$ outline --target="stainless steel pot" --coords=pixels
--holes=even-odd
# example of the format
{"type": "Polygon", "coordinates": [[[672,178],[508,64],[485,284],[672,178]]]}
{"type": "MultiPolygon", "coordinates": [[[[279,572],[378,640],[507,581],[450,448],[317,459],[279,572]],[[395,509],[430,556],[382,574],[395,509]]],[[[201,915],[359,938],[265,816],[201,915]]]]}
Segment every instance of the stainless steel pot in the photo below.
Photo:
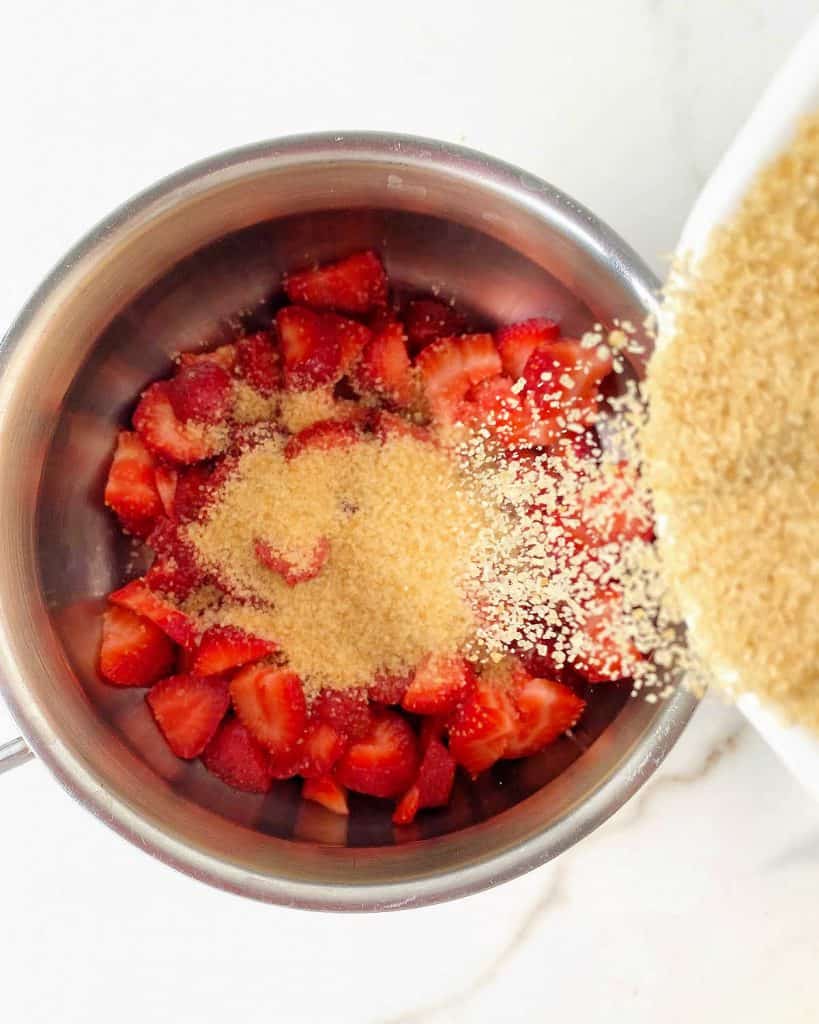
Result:
{"type": "Polygon", "coordinates": [[[265,798],[233,793],[201,769],[172,757],[149,719],[140,691],[118,691],[101,685],[94,670],[104,595],[124,579],[127,552],[100,500],[115,429],[127,420],[136,394],[151,378],[166,371],[171,353],[220,339],[237,310],[259,310],[287,266],[371,245],[385,253],[390,275],[404,287],[453,296],[478,319],[510,321],[546,311],[560,318],[569,332],[620,316],[639,324],[655,306],[656,280],[633,253],[583,207],[537,178],[475,152],[423,139],[375,134],[326,134],[288,138],[227,153],[180,172],[129,202],[92,231],[46,279],[9,331],[0,350],[0,664],[3,692],[25,738],[0,749],[0,768],[24,761],[29,745],[74,797],[124,836],[162,860],[203,880],[250,897],[298,907],[353,910],[401,908],[460,896],[514,877],[564,851],[617,810],[658,766],[691,715],[696,702],[684,691],[658,705],[625,700],[618,688],[599,687],[582,728],[537,757],[505,764],[473,786],[460,784],[450,808],[428,814],[418,826],[394,831],[380,802],[356,798],[349,824],[301,801],[295,784],[283,783],[265,798]]]}

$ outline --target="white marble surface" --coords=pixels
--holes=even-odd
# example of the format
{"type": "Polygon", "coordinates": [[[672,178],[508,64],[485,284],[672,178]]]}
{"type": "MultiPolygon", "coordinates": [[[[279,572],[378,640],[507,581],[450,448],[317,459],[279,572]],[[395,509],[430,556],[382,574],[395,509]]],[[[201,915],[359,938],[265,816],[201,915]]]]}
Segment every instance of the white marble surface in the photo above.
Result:
{"type": "MultiPolygon", "coordinates": [[[[0,852],[0,1004],[4,1019],[26,1021],[268,1021],[361,1024],[569,1020],[583,1022],[809,1022],[819,1020],[819,808],[810,802],[736,713],[707,702],[653,782],[599,831],[554,863],[515,882],[455,904],[377,917],[315,915],[257,905],[201,886],[140,854],[74,804],[36,763],[0,779],[4,827],[0,852]]],[[[128,195],[185,162],[234,144],[293,131],[337,127],[387,128],[435,135],[485,149],[543,175],[592,206],[660,270],[696,192],[760,91],[817,8],[810,0],[610,0],[414,3],[410,5],[249,2],[51,4],[32,0],[3,11],[0,92],[4,98],[0,201],[5,247],[0,278],[0,323],[8,321],[46,270],[91,223],[128,195]]],[[[0,712],[0,737],[13,735],[13,722],[0,712]]]]}

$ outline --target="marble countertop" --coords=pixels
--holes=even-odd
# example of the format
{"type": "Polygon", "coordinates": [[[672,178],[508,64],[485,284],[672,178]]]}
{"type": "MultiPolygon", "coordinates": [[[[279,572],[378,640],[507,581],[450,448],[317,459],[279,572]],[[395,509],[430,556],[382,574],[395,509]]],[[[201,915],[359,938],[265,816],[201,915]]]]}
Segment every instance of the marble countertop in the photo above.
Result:
{"type": "MultiPolygon", "coordinates": [[[[521,879],[453,904],[380,916],[319,915],[258,905],[203,886],[142,855],[68,798],[36,762],[0,779],[4,827],[0,858],[0,1003],[7,1019],[26,1021],[280,1021],[316,1024],[431,1024],[569,1020],[581,1022],[818,1021],[819,811],[736,712],[707,699],[655,779],[605,825],[561,858],[521,879]]],[[[187,162],[239,143],[296,131],[349,127],[392,129],[441,137],[489,151],[551,180],[600,214],[661,273],[691,203],[717,159],[816,9],[814,1],[608,0],[415,3],[404,8],[354,0],[327,8],[311,0],[285,7],[256,0],[162,4],[119,0],[78,6],[30,0],[4,12],[0,88],[6,98],[0,200],[6,246],[0,283],[0,323],[8,322],[44,273],[88,226],[138,189],[187,162]]],[[[14,735],[13,721],[0,710],[0,739],[14,735]]]]}

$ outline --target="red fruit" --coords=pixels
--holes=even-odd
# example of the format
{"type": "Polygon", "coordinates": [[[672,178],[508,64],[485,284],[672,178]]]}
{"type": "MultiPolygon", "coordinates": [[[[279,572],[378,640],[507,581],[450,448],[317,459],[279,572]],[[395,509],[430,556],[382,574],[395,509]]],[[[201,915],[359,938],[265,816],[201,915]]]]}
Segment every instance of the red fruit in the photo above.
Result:
{"type": "Polygon", "coordinates": [[[292,551],[285,552],[258,538],[254,543],[255,554],[260,563],[283,578],[286,583],[292,587],[312,579],[319,575],[329,556],[331,543],[322,536],[312,548],[300,552],[292,551]]]}
{"type": "Polygon", "coordinates": [[[283,362],[285,387],[294,390],[309,390],[333,383],[341,374],[341,354],[338,333],[333,329],[329,329],[321,315],[303,307],[284,307],[276,316],[276,320],[283,362]]]}
{"type": "Polygon", "coordinates": [[[204,508],[213,495],[215,489],[214,472],[208,465],[195,465],[180,470],[178,474],[173,506],[174,518],[183,522],[198,518],[204,508]]]}
{"type": "Polygon", "coordinates": [[[269,754],[253,737],[244,725],[236,718],[228,718],[220,727],[200,757],[206,768],[233,788],[254,793],[263,793],[269,790],[273,780],[269,754]]]}
{"type": "Polygon", "coordinates": [[[412,672],[408,675],[392,675],[384,673],[378,673],[367,691],[370,700],[380,704],[389,705],[396,705],[401,703],[413,677],[412,672]]]}
{"type": "Polygon", "coordinates": [[[228,413],[231,396],[231,376],[225,369],[212,361],[205,361],[181,367],[170,381],[167,393],[176,417],[183,422],[193,421],[213,424],[222,421],[228,413]]]}
{"type": "Polygon", "coordinates": [[[323,451],[350,446],[360,442],[362,438],[360,422],[355,419],[329,419],[319,421],[310,425],[291,437],[286,444],[284,452],[286,458],[290,459],[309,450],[319,450],[323,451]]]}
{"type": "Polygon", "coordinates": [[[185,464],[197,462],[217,454],[224,447],[224,440],[210,426],[192,421],[186,423],[179,419],[175,413],[170,397],[171,381],[161,381],[152,385],[144,391],[133,416],[133,425],[148,448],[157,454],[172,461],[185,464]]]}
{"type": "Polygon", "coordinates": [[[196,642],[196,633],[192,623],[188,616],[163,599],[151,590],[144,579],[140,578],[130,582],[123,587],[109,595],[109,599],[112,603],[129,610],[150,620],[177,643],[185,647],[192,648],[196,642]]]}
{"type": "Polygon", "coordinates": [[[179,757],[189,759],[200,755],[213,737],[229,706],[229,698],[226,681],[217,678],[206,679],[193,675],[177,675],[164,679],[156,684],[145,697],[159,728],[171,749],[179,757]]]}
{"type": "Polygon", "coordinates": [[[339,732],[326,722],[313,720],[308,726],[301,745],[301,751],[296,772],[305,778],[324,776],[328,774],[341,756],[345,747],[345,740],[339,732]]]}
{"type": "Polygon", "coordinates": [[[161,517],[148,538],[148,543],[155,552],[155,558],[145,578],[146,582],[153,592],[172,595],[176,600],[185,600],[193,590],[205,583],[205,575],[198,563],[193,545],[181,535],[177,526],[172,520],[161,517]]]}
{"type": "Polygon", "coordinates": [[[297,746],[305,729],[307,714],[305,698],[301,681],[296,674],[288,670],[262,665],[252,665],[241,670],[230,683],[230,694],[238,716],[259,742],[277,756],[289,755],[297,746]]]}
{"type": "Polygon", "coordinates": [[[237,375],[248,383],[257,392],[268,396],[274,393],[281,386],[281,374],[278,355],[267,332],[258,332],[238,340],[236,344],[237,375]]]}
{"type": "Polygon", "coordinates": [[[105,487],[104,498],[105,504],[114,511],[136,536],[145,537],[152,527],[153,521],[162,511],[162,504],[156,484],[154,460],[137,433],[122,431],[118,434],[116,448],[105,487]]]}
{"type": "Polygon", "coordinates": [[[172,518],[174,514],[174,507],[177,484],[179,475],[177,469],[163,464],[157,464],[155,471],[155,482],[165,516],[172,518]]]}
{"type": "Polygon", "coordinates": [[[359,386],[366,391],[373,391],[390,399],[400,406],[406,407],[412,403],[414,392],[412,369],[403,328],[399,323],[392,323],[373,336],[364,347],[361,362],[357,369],[356,380],[359,386]]]}
{"type": "MultiPolygon", "coordinates": [[[[649,542],[654,538],[653,517],[646,501],[642,503],[637,498],[637,472],[629,463],[621,462],[610,467],[610,471],[603,477],[599,470],[586,474],[588,482],[579,493],[576,500],[561,508],[560,520],[564,531],[584,547],[594,548],[613,543],[621,544],[636,540],[649,542]]],[[[583,480],[584,475],[581,467],[577,475],[583,480]]]]}
{"type": "Polygon", "coordinates": [[[423,349],[416,359],[430,408],[435,418],[442,422],[451,423],[458,418],[462,401],[470,388],[487,378],[497,376],[501,371],[501,361],[490,334],[474,334],[439,339],[423,349]]]}
{"type": "Polygon", "coordinates": [[[118,686],[147,686],[172,670],[175,659],[174,646],[164,632],[152,622],[123,607],[108,608],[103,616],[99,668],[101,675],[109,682],[118,686]]]}
{"type": "Polygon", "coordinates": [[[214,363],[229,372],[233,369],[236,361],[236,345],[229,343],[205,352],[184,352],[179,355],[178,360],[180,366],[190,366],[205,363],[214,363]]]}
{"type": "Polygon", "coordinates": [[[417,784],[413,784],[401,798],[397,804],[392,817],[392,822],[396,825],[406,825],[411,823],[415,818],[420,808],[420,791],[417,784]]]}
{"type": "Polygon", "coordinates": [[[511,377],[497,376],[485,380],[469,390],[461,409],[461,420],[475,427],[485,427],[504,448],[551,445],[561,433],[556,416],[544,417],[528,393],[516,393],[511,377]]]}
{"type": "Polygon", "coordinates": [[[274,652],[277,648],[276,644],[252,635],[237,627],[216,625],[208,629],[204,634],[194,660],[192,671],[201,676],[211,676],[258,660],[274,652]]]}
{"type": "Polygon", "coordinates": [[[411,347],[416,351],[436,339],[460,334],[465,330],[466,324],[464,318],[451,306],[438,300],[430,299],[417,299],[409,302],[405,316],[406,330],[411,347]]]}
{"type": "Polygon", "coordinates": [[[395,824],[410,824],[419,809],[444,806],[449,802],[455,777],[456,763],[446,746],[437,739],[432,739],[426,745],[416,781],[404,795],[398,804],[392,819],[395,824]]]}
{"type": "Polygon", "coordinates": [[[536,317],[500,328],[496,333],[497,346],[502,362],[504,372],[515,381],[521,377],[529,357],[539,345],[556,340],[559,336],[559,325],[554,321],[544,317],[536,317]]]}
{"type": "Polygon", "coordinates": [[[401,703],[406,710],[419,714],[443,714],[451,712],[465,695],[469,687],[474,684],[474,675],[469,664],[461,657],[433,654],[426,657],[418,667],[401,703]]]}
{"type": "Polygon", "coordinates": [[[583,637],[582,652],[573,660],[573,667],[584,676],[589,683],[613,682],[633,675],[643,656],[633,643],[624,635],[623,622],[626,614],[623,604],[623,596],[615,588],[602,588],[586,606],[583,620],[579,627],[583,637]]]}
{"type": "Polygon", "coordinates": [[[349,815],[346,790],[330,774],[322,777],[305,779],[302,789],[302,796],[306,799],[317,803],[332,812],[341,815],[349,815]]]}
{"type": "Polygon", "coordinates": [[[510,695],[516,714],[515,729],[507,744],[503,757],[511,759],[525,757],[537,753],[576,724],[585,707],[585,702],[567,687],[559,683],[540,678],[527,678],[511,688],[510,695]]]}
{"type": "Polygon", "coordinates": [[[340,356],[340,374],[347,374],[358,362],[362,353],[372,337],[372,331],[366,326],[356,321],[333,314],[325,314],[323,319],[327,329],[335,330],[338,341],[340,356]]]}
{"type": "Polygon", "coordinates": [[[404,792],[414,780],[418,767],[418,753],[416,737],[409,723],[398,713],[384,710],[374,713],[372,727],[366,735],[349,746],[338,763],[335,776],[344,785],[357,792],[384,798],[395,797],[404,792]]]}
{"type": "Polygon", "coordinates": [[[598,385],[612,371],[612,359],[608,350],[603,351],[599,348],[584,348],[580,342],[570,339],[562,339],[539,346],[528,359],[523,372],[527,387],[545,414],[564,412],[568,409],[576,409],[584,413],[589,409],[589,403],[596,398],[598,385]]]}
{"type": "Polygon", "coordinates": [[[368,733],[373,723],[373,713],[369,707],[366,694],[359,690],[344,690],[324,689],[314,699],[311,706],[311,719],[328,723],[346,740],[357,740],[368,733]]]}
{"type": "Polygon", "coordinates": [[[383,443],[392,438],[399,437],[412,437],[422,442],[433,443],[433,436],[427,428],[420,426],[394,413],[380,409],[375,411],[372,422],[374,434],[383,443]]]}
{"type": "Polygon", "coordinates": [[[284,289],[290,301],[321,309],[329,309],[350,313],[366,313],[374,307],[384,305],[387,297],[387,278],[380,260],[373,251],[365,251],[319,267],[285,275],[284,289]]]}
{"type": "Polygon", "coordinates": [[[447,721],[450,752],[455,760],[474,776],[487,769],[502,756],[515,729],[514,711],[506,691],[480,680],[476,686],[456,709],[447,721]]]}

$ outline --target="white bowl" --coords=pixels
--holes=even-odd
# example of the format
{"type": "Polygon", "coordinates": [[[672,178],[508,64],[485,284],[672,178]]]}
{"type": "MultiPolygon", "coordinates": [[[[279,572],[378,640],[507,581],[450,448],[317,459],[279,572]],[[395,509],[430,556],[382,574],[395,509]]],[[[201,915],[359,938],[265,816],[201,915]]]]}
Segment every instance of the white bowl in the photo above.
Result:
{"type": "MultiPolygon", "coordinates": [[[[819,18],[817,18],[769,87],[702,190],[685,224],[678,245],[678,253],[688,253],[694,260],[703,253],[712,228],[729,217],[736,208],[758,171],[773,160],[792,139],[798,122],[803,115],[819,110],[819,18]]],[[[815,796],[819,799],[819,738],[801,727],[785,726],[777,714],[754,697],[747,695],[739,699],[739,708],[794,774],[815,796]]],[[[673,331],[673,322],[664,321],[661,332],[667,342],[673,331]]],[[[721,668],[720,674],[728,676],[731,669],[721,668]]]]}

